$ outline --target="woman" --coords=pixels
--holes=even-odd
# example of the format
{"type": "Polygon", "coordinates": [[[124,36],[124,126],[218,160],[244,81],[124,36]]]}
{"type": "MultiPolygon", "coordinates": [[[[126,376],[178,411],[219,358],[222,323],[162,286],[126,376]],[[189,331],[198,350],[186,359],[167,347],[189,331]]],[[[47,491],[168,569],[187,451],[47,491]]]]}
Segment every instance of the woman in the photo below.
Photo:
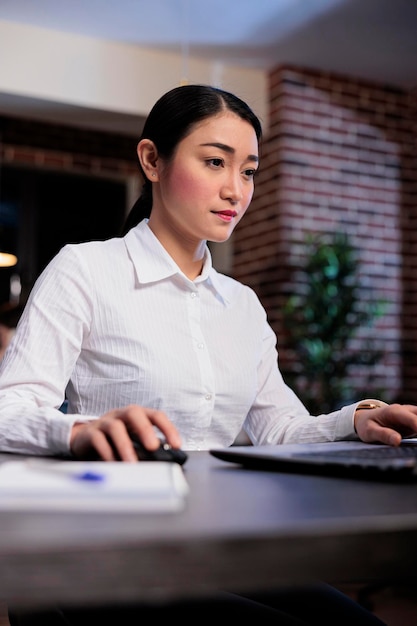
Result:
{"type": "MultiPolygon", "coordinates": [[[[277,362],[276,337],[268,324],[265,312],[252,289],[214,271],[206,241],[225,242],[246,212],[254,192],[254,180],[259,164],[260,122],[245,102],[225,91],[200,84],[174,88],[159,99],[148,116],[136,151],[144,182],[142,194],[129,215],[122,238],[64,246],[36,282],[13,341],[0,370],[0,450],[33,454],[71,454],[75,457],[133,462],[137,460],[129,434],[135,434],[148,449],[157,449],[161,434],[171,446],[189,450],[231,445],[242,428],[255,445],[355,438],[398,445],[402,436],[417,432],[417,406],[389,406],[372,399],[372,409],[359,409],[357,403],[328,415],[312,416],[283,381],[277,362]],[[68,405],[66,414],[58,410],[66,395],[68,405]]],[[[358,623],[381,623],[364,612],[354,616],[358,623]]],[[[312,621],[293,621],[286,610],[288,620],[274,623],[316,623],[312,621]]],[[[347,605],[340,610],[350,616],[347,605]]]]}
{"type": "Polygon", "coordinates": [[[94,454],[105,460],[137,460],[128,432],[134,432],[150,450],[160,445],[154,425],[173,447],[192,449],[231,445],[242,427],[254,444],[262,444],[358,438],[397,445],[403,436],[417,431],[417,407],[395,405],[359,411],[356,404],[327,415],[311,417],[292,391],[284,384],[277,365],[276,339],[266,320],[265,312],[252,290],[213,270],[206,241],[225,242],[248,208],[254,189],[254,179],[259,163],[260,122],[248,106],[233,95],[210,87],[189,85],[168,91],[155,105],[146,121],[137,151],[144,182],[142,194],[128,218],[124,238],[65,246],[41,275],[33,289],[16,334],[0,370],[0,450],[36,454],[69,454],[85,459],[94,454]],[[67,394],[67,414],[58,410],[67,394]]]}

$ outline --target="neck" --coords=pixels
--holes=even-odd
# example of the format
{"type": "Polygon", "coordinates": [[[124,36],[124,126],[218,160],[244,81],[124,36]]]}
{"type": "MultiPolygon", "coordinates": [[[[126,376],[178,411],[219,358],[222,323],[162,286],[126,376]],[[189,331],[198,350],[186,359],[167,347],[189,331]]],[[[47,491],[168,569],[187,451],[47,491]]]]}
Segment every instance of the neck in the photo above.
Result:
{"type": "Polygon", "coordinates": [[[179,240],[174,234],[160,227],[150,218],[148,224],[154,234],[158,239],[162,245],[188,279],[193,280],[200,275],[203,267],[205,250],[206,246],[206,241],[188,241],[183,239],[179,240]]]}

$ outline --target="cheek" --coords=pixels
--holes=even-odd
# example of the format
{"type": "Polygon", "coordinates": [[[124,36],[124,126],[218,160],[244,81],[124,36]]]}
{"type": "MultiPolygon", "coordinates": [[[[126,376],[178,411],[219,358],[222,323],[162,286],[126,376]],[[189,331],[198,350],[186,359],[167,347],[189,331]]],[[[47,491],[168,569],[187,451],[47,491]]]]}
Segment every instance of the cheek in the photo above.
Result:
{"type": "Polygon", "coordinates": [[[201,180],[201,176],[194,176],[189,170],[176,167],[170,173],[168,183],[169,185],[170,193],[174,194],[178,201],[182,203],[187,202],[195,202],[197,199],[207,195],[208,188],[206,184],[201,180]]]}
{"type": "Polygon", "coordinates": [[[244,216],[246,212],[249,205],[249,202],[246,208],[245,208],[240,211],[237,217],[236,219],[235,217],[235,226],[239,223],[244,216]]]}
{"type": "Polygon", "coordinates": [[[252,186],[251,188],[244,191],[243,194],[243,202],[245,206],[245,208],[242,212],[242,216],[245,213],[249,206],[252,200],[254,192],[254,188],[252,186]]]}
{"type": "Polygon", "coordinates": [[[188,170],[177,167],[170,173],[169,180],[169,189],[180,199],[189,199],[198,194],[201,193],[201,179],[192,175],[188,170]]]}
{"type": "Polygon", "coordinates": [[[254,192],[254,185],[252,184],[245,195],[245,196],[247,204],[248,206],[252,200],[254,192]]]}

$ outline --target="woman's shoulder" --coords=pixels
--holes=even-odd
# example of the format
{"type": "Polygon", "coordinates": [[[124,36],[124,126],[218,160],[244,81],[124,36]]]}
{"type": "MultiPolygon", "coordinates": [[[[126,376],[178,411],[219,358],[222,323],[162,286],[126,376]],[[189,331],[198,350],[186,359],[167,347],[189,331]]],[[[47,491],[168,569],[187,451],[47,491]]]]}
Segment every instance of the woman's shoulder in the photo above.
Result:
{"type": "Polygon", "coordinates": [[[76,243],[67,243],[61,248],[56,256],[61,259],[67,257],[92,258],[93,260],[102,257],[107,259],[109,255],[118,254],[125,248],[123,237],[115,237],[110,239],[100,240],[93,240],[76,243]]]}
{"type": "Polygon", "coordinates": [[[218,285],[220,291],[223,291],[225,296],[229,299],[234,299],[245,300],[253,303],[257,306],[262,306],[256,291],[250,286],[236,279],[229,275],[224,274],[213,269],[213,282],[218,285]]]}
{"type": "Polygon", "coordinates": [[[122,237],[104,240],[96,240],[77,243],[70,243],[64,244],[61,248],[49,262],[38,277],[37,282],[40,284],[48,280],[52,275],[53,279],[58,274],[62,277],[66,276],[72,280],[89,276],[92,281],[97,274],[107,274],[118,265],[123,264],[124,260],[127,256],[125,250],[122,237]]]}

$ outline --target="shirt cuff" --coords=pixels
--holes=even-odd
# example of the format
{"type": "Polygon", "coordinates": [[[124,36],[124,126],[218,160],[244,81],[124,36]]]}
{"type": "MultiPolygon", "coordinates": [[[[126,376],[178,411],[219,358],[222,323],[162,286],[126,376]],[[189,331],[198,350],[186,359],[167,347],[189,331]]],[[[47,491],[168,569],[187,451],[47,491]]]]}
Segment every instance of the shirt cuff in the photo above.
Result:
{"type": "Polygon", "coordinates": [[[354,417],[357,407],[363,402],[376,404],[379,406],[387,406],[387,403],[377,399],[371,398],[365,398],[351,405],[347,405],[340,410],[340,416],[336,428],[336,434],[335,441],[348,440],[360,440],[355,430],[354,423],[354,417]]]}

